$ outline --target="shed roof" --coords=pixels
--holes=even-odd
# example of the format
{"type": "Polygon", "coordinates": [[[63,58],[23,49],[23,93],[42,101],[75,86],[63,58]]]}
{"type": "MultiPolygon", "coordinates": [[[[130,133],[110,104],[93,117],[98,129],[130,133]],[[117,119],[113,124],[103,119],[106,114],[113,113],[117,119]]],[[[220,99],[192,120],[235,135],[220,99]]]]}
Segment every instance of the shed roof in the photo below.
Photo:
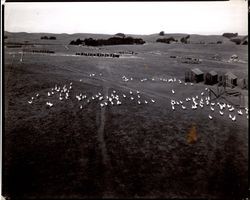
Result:
{"type": "Polygon", "coordinates": [[[213,77],[214,76],[218,75],[218,73],[212,70],[212,71],[209,72],[209,75],[210,73],[213,77]]]}
{"type": "Polygon", "coordinates": [[[231,72],[228,72],[225,74],[228,78],[233,79],[237,79],[237,76],[235,75],[231,72]]]}
{"type": "Polygon", "coordinates": [[[204,73],[198,68],[195,68],[190,70],[197,75],[200,75],[204,73]]]}

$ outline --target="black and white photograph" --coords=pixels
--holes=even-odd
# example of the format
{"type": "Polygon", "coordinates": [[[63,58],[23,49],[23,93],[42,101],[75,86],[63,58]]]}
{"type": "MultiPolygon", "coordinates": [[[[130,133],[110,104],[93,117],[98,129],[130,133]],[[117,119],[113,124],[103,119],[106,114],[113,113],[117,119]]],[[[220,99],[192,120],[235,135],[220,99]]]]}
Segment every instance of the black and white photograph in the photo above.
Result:
{"type": "Polygon", "coordinates": [[[131,199],[161,198],[166,199],[212,199],[247,200],[249,191],[248,170],[248,1],[242,0],[221,1],[97,2],[6,2],[2,4],[3,13],[2,30],[2,142],[2,198],[7,200],[18,199],[86,199],[92,198],[131,199]]]}

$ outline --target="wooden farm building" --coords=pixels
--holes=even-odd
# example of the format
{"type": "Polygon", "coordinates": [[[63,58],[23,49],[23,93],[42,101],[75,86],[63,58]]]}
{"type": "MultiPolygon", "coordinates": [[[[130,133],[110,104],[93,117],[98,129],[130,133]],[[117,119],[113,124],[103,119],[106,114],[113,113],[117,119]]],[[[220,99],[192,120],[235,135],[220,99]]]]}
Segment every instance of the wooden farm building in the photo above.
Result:
{"type": "Polygon", "coordinates": [[[231,86],[232,87],[237,86],[237,76],[235,75],[231,72],[227,72],[225,75],[225,79],[226,83],[227,86],[231,86]]]}
{"type": "Polygon", "coordinates": [[[204,74],[200,69],[196,68],[192,69],[191,70],[190,77],[190,81],[192,82],[196,82],[196,83],[204,81],[204,74]]]}
{"type": "Polygon", "coordinates": [[[206,73],[205,79],[205,83],[209,85],[212,85],[218,83],[218,76],[217,72],[213,71],[209,71],[211,72],[206,73]]]}

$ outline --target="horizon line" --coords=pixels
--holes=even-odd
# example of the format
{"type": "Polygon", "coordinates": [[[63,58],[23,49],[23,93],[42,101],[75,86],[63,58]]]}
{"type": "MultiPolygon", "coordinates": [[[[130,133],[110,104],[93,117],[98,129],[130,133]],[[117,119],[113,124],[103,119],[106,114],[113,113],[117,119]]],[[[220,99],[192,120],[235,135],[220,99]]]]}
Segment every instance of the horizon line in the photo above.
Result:
{"type": "MultiPolygon", "coordinates": [[[[94,33],[82,32],[68,33],[64,32],[60,33],[50,32],[37,32],[19,31],[12,31],[4,30],[4,32],[15,33],[19,33],[36,34],[65,34],[69,35],[82,34],[89,34],[106,35],[116,35],[118,33],[122,33],[126,35],[136,35],[147,36],[159,34],[161,31],[157,33],[144,34],[130,33],[119,32],[115,33],[94,33]]],[[[185,32],[181,33],[172,32],[168,33],[164,31],[164,35],[173,34],[183,34],[196,35],[213,36],[222,36],[222,34],[227,33],[238,33],[238,36],[247,36],[248,34],[249,33],[244,34],[240,34],[237,32],[229,32],[231,31],[220,33],[210,33],[206,34],[202,33],[189,33],[185,32]]]]}

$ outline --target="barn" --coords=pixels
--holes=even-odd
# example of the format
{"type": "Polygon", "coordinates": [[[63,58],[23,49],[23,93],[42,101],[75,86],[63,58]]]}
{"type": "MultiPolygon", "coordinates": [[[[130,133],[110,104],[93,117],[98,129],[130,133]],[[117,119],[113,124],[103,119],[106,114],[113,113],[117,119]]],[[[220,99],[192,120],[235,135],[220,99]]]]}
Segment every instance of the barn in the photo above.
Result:
{"type": "Polygon", "coordinates": [[[190,81],[192,82],[196,82],[196,83],[204,81],[204,73],[198,68],[193,68],[195,69],[191,69],[190,77],[190,81]]]}
{"type": "Polygon", "coordinates": [[[211,71],[207,73],[206,74],[205,79],[205,83],[209,85],[212,85],[218,83],[218,76],[217,72],[216,72],[212,70],[213,71],[211,71]]]}
{"type": "Polygon", "coordinates": [[[226,86],[227,85],[233,87],[233,86],[237,86],[237,76],[235,75],[231,72],[227,72],[225,75],[226,86]]]}

